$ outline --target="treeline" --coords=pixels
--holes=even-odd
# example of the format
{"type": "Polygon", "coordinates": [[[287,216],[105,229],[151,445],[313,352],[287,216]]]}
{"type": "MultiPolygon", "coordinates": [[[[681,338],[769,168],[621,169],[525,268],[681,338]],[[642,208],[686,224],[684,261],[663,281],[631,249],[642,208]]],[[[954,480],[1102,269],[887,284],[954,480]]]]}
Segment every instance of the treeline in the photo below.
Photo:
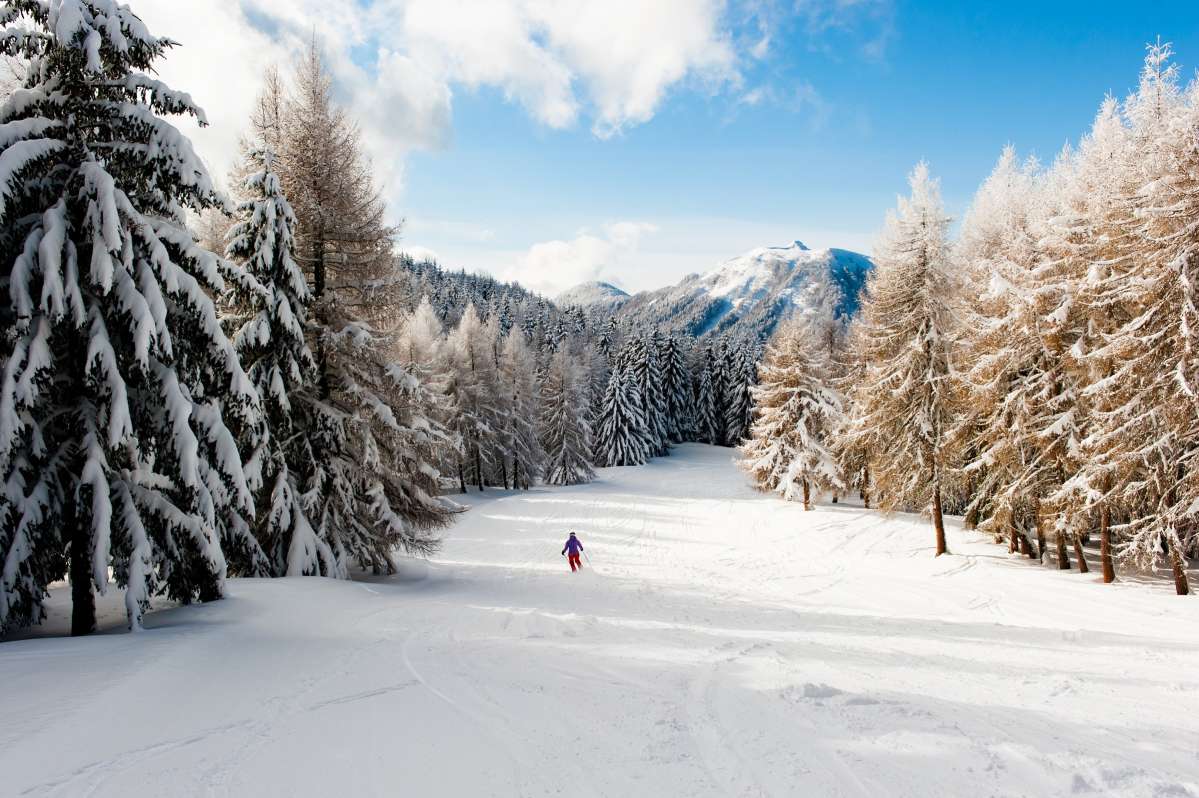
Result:
{"type": "MultiPolygon", "coordinates": [[[[431,389],[421,413],[453,433],[454,443],[441,449],[440,467],[461,493],[493,487],[525,490],[540,480],[562,486],[592,480],[595,466],[640,465],[667,453],[671,445],[693,440],[731,447],[743,437],[751,416],[749,391],[756,378],[754,344],[719,339],[701,347],[692,340],[623,326],[614,318],[592,320],[578,308],[558,309],[535,295],[518,298],[494,290],[489,277],[457,278],[456,300],[438,302],[434,292],[424,295],[415,311],[401,325],[397,365],[431,389]]],[[[434,267],[422,264],[415,271],[424,282],[434,267]]]]}
{"type": "Polygon", "coordinates": [[[933,520],[938,554],[947,550],[941,514],[952,511],[1028,556],[1089,570],[1083,545],[1097,537],[1104,582],[1114,581],[1117,564],[1146,568],[1165,561],[1179,594],[1188,593],[1187,558],[1199,556],[1199,398],[1199,304],[1199,82],[1183,86],[1167,45],[1150,46],[1138,89],[1122,102],[1105,100],[1089,133],[1046,168],[1007,149],[973,201],[955,242],[934,181],[922,163],[911,175],[911,194],[889,215],[860,311],[840,346],[823,346],[820,331],[798,319],[773,339],[762,367],[754,428],[744,448],[744,465],[761,487],[788,495],[854,489],[883,510],[926,508],[933,520]]]}

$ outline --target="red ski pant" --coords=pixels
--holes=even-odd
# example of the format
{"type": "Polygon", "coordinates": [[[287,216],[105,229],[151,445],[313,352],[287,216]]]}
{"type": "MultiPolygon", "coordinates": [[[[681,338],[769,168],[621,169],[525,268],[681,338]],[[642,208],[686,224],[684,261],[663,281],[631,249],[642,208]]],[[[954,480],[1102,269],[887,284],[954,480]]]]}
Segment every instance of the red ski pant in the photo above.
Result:
{"type": "Polygon", "coordinates": [[[572,572],[583,569],[580,559],[580,555],[577,553],[573,553],[568,556],[568,559],[572,572]]]}

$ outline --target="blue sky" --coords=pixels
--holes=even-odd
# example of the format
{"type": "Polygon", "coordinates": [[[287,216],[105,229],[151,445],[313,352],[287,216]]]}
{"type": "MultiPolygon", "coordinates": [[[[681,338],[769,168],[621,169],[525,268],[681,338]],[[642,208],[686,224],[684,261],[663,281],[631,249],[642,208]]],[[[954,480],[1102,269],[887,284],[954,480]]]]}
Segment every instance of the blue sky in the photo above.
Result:
{"type": "Polygon", "coordinates": [[[404,239],[448,256],[450,265],[504,270],[493,263],[470,263],[497,250],[520,250],[543,238],[567,239],[613,220],[634,219],[658,226],[607,278],[642,289],[749,248],[799,238],[811,245],[867,249],[911,166],[923,157],[941,178],[947,205],[958,216],[1006,143],[1050,161],[1063,144],[1084,132],[1105,93],[1125,94],[1135,83],[1145,43],[1159,34],[1173,42],[1188,75],[1199,62],[1199,12],[1192,3],[973,3],[899,3],[886,20],[857,20],[851,29],[813,33],[793,18],[773,55],[744,75],[746,90],[762,86],[775,96],[754,106],[738,102],[736,93],[679,88],[650,121],[602,141],[583,123],[563,131],[542,127],[492,88],[456,96],[452,140],[443,151],[413,154],[408,165],[404,212],[414,223],[404,239]],[[457,221],[462,230],[422,228],[422,219],[457,221]],[[864,51],[880,34],[887,27],[881,53],[864,51]],[[816,99],[801,100],[800,86],[816,99]]]}
{"type": "MultiPolygon", "coordinates": [[[[487,271],[552,293],[582,279],[603,278],[633,290],[660,286],[751,248],[799,239],[814,247],[837,246],[866,251],[913,164],[925,158],[940,178],[950,212],[959,216],[1006,142],[1046,160],[1085,131],[1106,92],[1122,96],[1134,87],[1146,43],[1159,35],[1173,44],[1188,78],[1199,64],[1199,15],[1194,2],[917,3],[882,0],[558,0],[243,0],[199,0],[182,12],[173,0],[140,0],[163,31],[183,41],[207,24],[220,28],[227,47],[247,53],[243,61],[286,60],[314,27],[323,38],[343,97],[359,119],[395,216],[406,218],[402,247],[436,254],[445,266],[487,271]]],[[[198,134],[201,148],[219,165],[255,86],[254,75],[214,74],[202,51],[185,49],[175,66],[205,106],[227,112],[229,122],[198,134]]]]}

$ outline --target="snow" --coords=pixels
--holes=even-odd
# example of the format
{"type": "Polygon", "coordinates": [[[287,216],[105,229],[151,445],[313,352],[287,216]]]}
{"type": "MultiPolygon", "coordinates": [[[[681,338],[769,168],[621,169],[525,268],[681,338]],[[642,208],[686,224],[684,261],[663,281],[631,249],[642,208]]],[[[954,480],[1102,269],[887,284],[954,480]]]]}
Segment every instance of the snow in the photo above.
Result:
{"type": "Polygon", "coordinates": [[[580,284],[569,289],[554,298],[554,303],[561,307],[576,306],[584,307],[597,306],[617,306],[629,297],[628,293],[617,287],[605,282],[594,281],[580,284]]]}
{"type": "MultiPolygon", "coordinates": [[[[595,795],[1199,795],[1199,604],[1149,580],[1100,585],[1099,577],[1039,568],[949,521],[950,555],[934,559],[928,521],[824,503],[813,512],[751,491],[726,450],[688,444],[644,467],[604,470],[592,485],[469,495],[473,507],[450,532],[436,562],[402,561],[400,576],[391,578],[229,580],[227,601],[148,613],[145,634],[17,640],[0,644],[0,772],[8,795],[595,795]],[[559,552],[569,529],[577,530],[595,567],[573,576],[559,552]]],[[[50,628],[64,621],[66,590],[52,599],[50,628]]],[[[121,599],[110,589],[101,617],[121,617],[108,605],[121,599]]]]}
{"type": "Polygon", "coordinates": [[[835,316],[852,316],[856,311],[862,286],[872,267],[872,261],[864,255],[837,248],[811,250],[799,240],[785,246],[761,247],[722,262],[703,274],[690,274],[676,285],[635,295],[620,304],[620,314],[634,323],[683,331],[698,336],[735,332],[752,338],[767,337],[778,322],[796,312],[831,319],[835,316]]]}

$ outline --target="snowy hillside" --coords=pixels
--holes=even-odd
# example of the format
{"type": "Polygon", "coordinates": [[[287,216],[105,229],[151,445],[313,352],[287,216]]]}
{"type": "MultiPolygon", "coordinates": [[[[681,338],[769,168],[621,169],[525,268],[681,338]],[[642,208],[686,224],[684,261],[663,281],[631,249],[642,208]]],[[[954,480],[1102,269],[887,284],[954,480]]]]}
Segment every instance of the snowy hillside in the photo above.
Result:
{"type": "Polygon", "coordinates": [[[799,309],[829,317],[851,315],[857,308],[859,294],[872,265],[867,256],[841,249],[810,250],[802,242],[796,241],[787,246],[759,248],[724,262],[706,273],[690,275],[677,285],[635,295],[620,306],[618,313],[637,322],[681,331],[700,337],[710,334],[733,333],[759,337],[767,337],[780,320],[799,309]]]}
{"type": "Polygon", "coordinates": [[[644,468],[608,470],[591,486],[478,496],[434,563],[410,563],[398,578],[343,581],[306,578],[233,581],[228,601],[150,613],[145,634],[17,641],[0,644],[0,770],[4,794],[41,796],[278,795],[603,796],[882,795],[1199,796],[1195,741],[1199,739],[1199,605],[1155,584],[1100,585],[1098,577],[1040,569],[950,522],[950,556],[933,559],[928,522],[828,504],[812,512],[751,492],[724,450],[689,444],[644,468]],[[559,553],[567,529],[579,530],[594,569],[572,576],[559,553]]]}
{"type": "Polygon", "coordinates": [[[560,307],[578,306],[586,308],[597,307],[613,307],[619,305],[629,297],[628,293],[608,283],[599,281],[594,281],[577,285],[554,298],[554,303],[560,307]]]}

